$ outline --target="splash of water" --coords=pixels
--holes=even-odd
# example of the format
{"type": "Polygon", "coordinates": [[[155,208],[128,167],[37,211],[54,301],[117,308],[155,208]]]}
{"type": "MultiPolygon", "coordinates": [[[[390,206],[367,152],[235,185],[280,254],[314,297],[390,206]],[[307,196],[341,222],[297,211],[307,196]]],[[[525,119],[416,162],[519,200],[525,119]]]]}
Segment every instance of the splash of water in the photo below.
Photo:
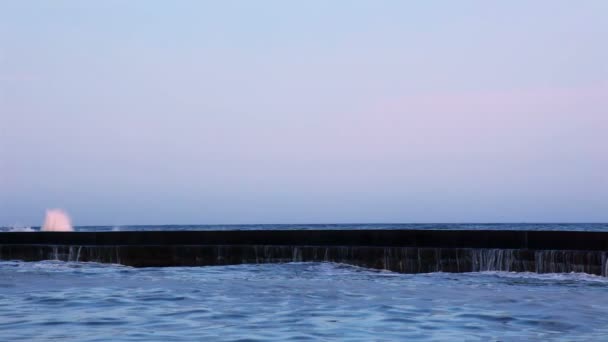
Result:
{"type": "Polygon", "coordinates": [[[44,223],[41,229],[43,231],[73,231],[70,218],[63,210],[59,209],[51,209],[46,211],[46,215],[44,223]]]}
{"type": "Polygon", "coordinates": [[[14,224],[8,227],[0,227],[0,231],[17,232],[34,232],[37,230],[30,228],[32,227],[21,224],[14,224]]]}

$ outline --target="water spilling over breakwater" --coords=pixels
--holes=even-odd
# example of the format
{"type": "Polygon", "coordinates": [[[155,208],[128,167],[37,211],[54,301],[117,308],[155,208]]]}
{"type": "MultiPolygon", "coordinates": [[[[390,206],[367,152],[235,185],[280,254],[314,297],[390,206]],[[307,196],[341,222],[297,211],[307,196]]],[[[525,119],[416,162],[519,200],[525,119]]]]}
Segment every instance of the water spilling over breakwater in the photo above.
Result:
{"type": "Polygon", "coordinates": [[[27,261],[56,260],[71,262],[94,262],[119,264],[140,267],[175,266],[205,266],[299,262],[330,262],[405,273],[501,271],[515,272],[558,273],[577,272],[608,276],[608,252],[596,251],[491,249],[477,249],[465,248],[457,249],[402,247],[286,246],[239,246],[235,245],[201,246],[40,246],[5,245],[0,247],[0,260],[23,260],[27,261]],[[142,258],[144,254],[149,256],[142,258]]]}
{"type": "Polygon", "coordinates": [[[581,272],[607,276],[608,232],[504,231],[359,230],[307,230],[303,231],[181,231],[117,232],[66,232],[0,233],[0,259],[29,261],[52,260],[112,263],[139,267],[198,266],[299,262],[332,262],[405,273],[500,271],[548,273],[581,272]]]}

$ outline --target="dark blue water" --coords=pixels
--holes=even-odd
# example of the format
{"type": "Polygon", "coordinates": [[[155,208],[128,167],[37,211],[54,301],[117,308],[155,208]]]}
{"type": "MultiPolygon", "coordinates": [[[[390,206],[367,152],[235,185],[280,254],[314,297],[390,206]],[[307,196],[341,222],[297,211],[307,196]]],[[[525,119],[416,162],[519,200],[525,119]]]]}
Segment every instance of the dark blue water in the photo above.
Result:
{"type": "Polygon", "coordinates": [[[430,340],[511,341],[534,340],[600,341],[608,338],[608,282],[607,278],[578,274],[545,275],[499,272],[458,274],[437,273],[410,275],[376,271],[330,263],[303,263],[181,268],[159,268],[137,269],[123,266],[49,261],[32,263],[0,261],[0,340],[79,341],[136,340],[140,341],[243,340],[277,341],[294,340],[430,340]]]}
{"type": "MultiPolygon", "coordinates": [[[[292,230],[333,229],[425,229],[456,230],[520,230],[539,231],[554,230],[577,231],[608,231],[608,223],[427,223],[423,224],[258,224],[236,225],[135,225],[113,226],[77,226],[74,230],[81,231],[131,231],[154,230],[292,230]]],[[[0,231],[23,230],[39,230],[39,227],[7,227],[0,227],[0,231]]]]}

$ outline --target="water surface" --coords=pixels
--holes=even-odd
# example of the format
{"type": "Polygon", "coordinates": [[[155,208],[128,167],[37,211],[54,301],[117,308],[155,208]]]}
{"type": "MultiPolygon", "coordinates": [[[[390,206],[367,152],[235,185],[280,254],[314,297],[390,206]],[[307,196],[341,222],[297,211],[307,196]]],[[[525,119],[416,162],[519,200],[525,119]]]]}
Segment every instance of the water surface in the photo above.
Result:
{"type": "MultiPolygon", "coordinates": [[[[539,231],[608,231],[608,223],[430,223],[418,224],[414,223],[386,224],[379,223],[375,224],[356,224],[272,224],[216,225],[139,225],[109,226],[76,226],[75,231],[145,231],[150,230],[154,231],[165,230],[342,230],[390,229],[388,230],[407,229],[438,230],[516,230],[539,231]]],[[[40,227],[7,226],[0,227],[0,231],[38,231],[40,227]]]]}
{"type": "Polygon", "coordinates": [[[328,263],[302,263],[176,268],[151,268],[139,269],[117,265],[47,261],[30,263],[14,261],[0,262],[0,340],[59,340],[84,341],[131,340],[285,340],[481,340],[600,340],[608,336],[608,282],[606,278],[580,274],[538,274],[495,272],[455,274],[439,273],[408,275],[328,263]]]}

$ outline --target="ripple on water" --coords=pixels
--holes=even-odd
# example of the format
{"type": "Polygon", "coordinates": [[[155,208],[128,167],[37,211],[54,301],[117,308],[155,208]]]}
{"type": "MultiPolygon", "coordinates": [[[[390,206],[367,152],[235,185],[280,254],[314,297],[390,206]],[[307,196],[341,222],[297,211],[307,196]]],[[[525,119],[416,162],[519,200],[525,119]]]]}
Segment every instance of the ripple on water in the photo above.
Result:
{"type": "Polygon", "coordinates": [[[442,273],[411,275],[372,271],[356,267],[324,263],[303,263],[186,268],[144,269],[89,263],[67,263],[54,261],[36,263],[0,262],[0,339],[5,340],[15,339],[38,340],[185,340],[200,339],[227,340],[324,340],[329,339],[380,340],[453,339],[493,340],[500,339],[519,340],[557,337],[572,340],[595,340],[608,334],[608,282],[605,278],[578,274],[545,275],[498,272],[455,274],[442,273]]]}

